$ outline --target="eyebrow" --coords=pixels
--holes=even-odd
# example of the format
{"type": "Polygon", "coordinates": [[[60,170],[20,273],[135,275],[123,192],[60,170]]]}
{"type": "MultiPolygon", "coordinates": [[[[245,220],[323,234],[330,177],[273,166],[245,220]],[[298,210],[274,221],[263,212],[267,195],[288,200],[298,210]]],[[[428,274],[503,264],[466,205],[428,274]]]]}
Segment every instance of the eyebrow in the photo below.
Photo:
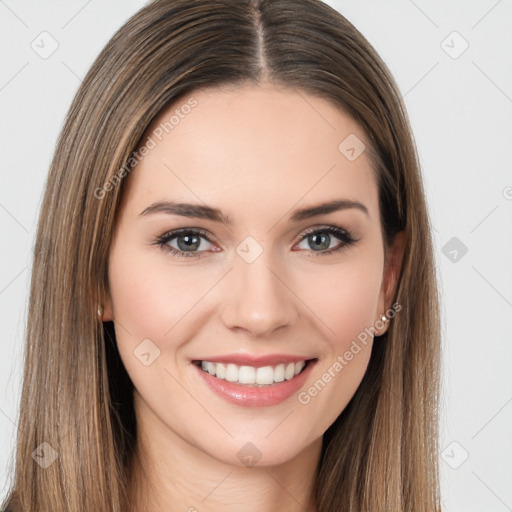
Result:
{"type": "MultiPolygon", "coordinates": [[[[196,218],[209,220],[229,225],[233,224],[231,218],[223,213],[220,209],[204,205],[185,203],[181,203],[170,201],[158,201],[145,208],[138,216],[146,216],[151,214],[162,213],[172,214],[192,218],[196,218]]],[[[297,222],[317,216],[348,209],[354,209],[359,210],[369,216],[368,208],[360,202],[344,199],[339,199],[300,209],[294,211],[289,220],[293,222],[297,222]]]]}

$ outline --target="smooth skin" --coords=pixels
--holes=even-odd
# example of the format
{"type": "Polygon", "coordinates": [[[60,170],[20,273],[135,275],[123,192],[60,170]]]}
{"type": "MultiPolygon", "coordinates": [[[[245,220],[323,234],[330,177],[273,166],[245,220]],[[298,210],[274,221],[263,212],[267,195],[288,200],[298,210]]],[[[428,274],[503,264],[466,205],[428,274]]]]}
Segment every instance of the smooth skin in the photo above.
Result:
{"type": "MultiPolygon", "coordinates": [[[[204,89],[191,94],[198,104],[159,141],[127,177],[109,260],[109,297],[105,298],[103,320],[113,320],[121,358],[135,386],[134,403],[138,427],[138,449],[145,471],[135,465],[134,478],[140,491],[133,499],[134,510],[221,511],[270,512],[316,511],[311,496],[324,433],[344,409],[361,382],[368,365],[373,339],[306,405],[299,403],[296,394],[278,405],[267,407],[244,407],[229,403],[212,392],[203,382],[191,360],[236,353],[301,355],[319,359],[303,390],[312,386],[350,347],[359,334],[374,324],[391,306],[403,252],[403,238],[399,235],[386,261],[376,179],[366,151],[351,162],[337,147],[351,133],[367,144],[367,136],[357,123],[328,101],[300,91],[267,84],[204,89]],[[162,200],[215,207],[231,220],[231,224],[159,211],[140,215],[146,208],[162,200]],[[293,211],[340,199],[359,202],[367,209],[347,208],[298,221],[290,221],[293,211]],[[248,236],[255,240],[263,252],[250,264],[236,250],[248,236]],[[236,454],[251,442],[262,456],[255,466],[248,468],[236,454]],[[207,235],[173,237],[159,245],[162,235],[180,228],[202,229],[207,235]],[[143,339],[153,355],[160,354],[147,366],[135,354],[143,339]],[[322,230],[331,226],[347,231],[355,241],[351,244],[322,230]],[[169,248],[186,252],[191,257],[174,255],[169,248]]],[[[187,98],[162,111],[146,132],[149,137],[187,98]]]]}

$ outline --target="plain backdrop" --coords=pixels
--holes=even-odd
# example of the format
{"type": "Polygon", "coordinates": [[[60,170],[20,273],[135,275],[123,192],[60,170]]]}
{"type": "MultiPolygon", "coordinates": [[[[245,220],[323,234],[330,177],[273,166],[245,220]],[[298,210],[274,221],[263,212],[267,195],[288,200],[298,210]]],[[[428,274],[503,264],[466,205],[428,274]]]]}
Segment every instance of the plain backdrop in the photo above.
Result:
{"type": "MultiPolygon", "coordinates": [[[[405,99],[420,156],[434,231],[437,266],[442,298],[443,322],[443,380],[441,442],[441,474],[444,511],[451,512],[512,512],[512,356],[511,331],[512,309],[512,4],[511,0],[448,1],[404,0],[341,0],[328,2],[350,20],[372,44],[390,68],[405,99]]],[[[79,84],[99,51],[122,23],[146,3],[139,0],[66,0],[56,1],[0,0],[0,135],[2,159],[0,165],[0,328],[0,496],[6,494],[14,448],[22,370],[24,336],[32,249],[44,182],[62,121],[79,84]],[[55,49],[51,55],[41,55],[43,45],[49,51],[55,49]]]]}

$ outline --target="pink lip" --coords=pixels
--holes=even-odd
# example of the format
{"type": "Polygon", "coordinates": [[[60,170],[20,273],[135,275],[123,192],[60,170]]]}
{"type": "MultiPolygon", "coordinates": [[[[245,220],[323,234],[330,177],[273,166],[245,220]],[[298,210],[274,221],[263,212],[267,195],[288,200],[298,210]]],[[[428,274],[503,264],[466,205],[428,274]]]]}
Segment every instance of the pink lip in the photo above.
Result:
{"type": "Polygon", "coordinates": [[[236,353],[215,357],[208,357],[195,359],[193,362],[202,361],[207,361],[217,363],[235,364],[239,366],[252,366],[257,368],[267,366],[275,366],[282,363],[286,364],[299,362],[302,361],[306,361],[313,358],[310,356],[296,356],[281,354],[277,354],[262,356],[255,356],[248,354],[242,354],[236,353]]]}
{"type": "MultiPolygon", "coordinates": [[[[302,372],[290,380],[277,383],[267,387],[250,387],[229,382],[211,375],[203,370],[196,364],[192,365],[212,391],[225,400],[236,405],[248,407],[262,407],[276,405],[284,401],[297,392],[303,386],[318,359],[308,361],[302,372]]],[[[295,362],[302,361],[306,359],[295,358],[295,362]]],[[[205,360],[214,362],[210,358],[205,360]]]]}

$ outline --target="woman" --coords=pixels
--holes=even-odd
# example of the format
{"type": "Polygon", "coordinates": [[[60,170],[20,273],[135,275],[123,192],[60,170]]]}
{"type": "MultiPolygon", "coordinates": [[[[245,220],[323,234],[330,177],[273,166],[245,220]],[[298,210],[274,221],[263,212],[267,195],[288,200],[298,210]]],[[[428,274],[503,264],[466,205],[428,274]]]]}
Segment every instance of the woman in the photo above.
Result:
{"type": "Polygon", "coordinates": [[[430,229],[416,150],[400,94],[386,66],[367,41],[343,16],[317,0],[230,1],[156,0],[137,13],[113,36],[86,76],[71,106],[51,165],[36,239],[14,483],[5,505],[9,511],[243,510],[376,511],[440,511],[437,459],[437,410],[440,344],[438,302],[430,229]]]}

